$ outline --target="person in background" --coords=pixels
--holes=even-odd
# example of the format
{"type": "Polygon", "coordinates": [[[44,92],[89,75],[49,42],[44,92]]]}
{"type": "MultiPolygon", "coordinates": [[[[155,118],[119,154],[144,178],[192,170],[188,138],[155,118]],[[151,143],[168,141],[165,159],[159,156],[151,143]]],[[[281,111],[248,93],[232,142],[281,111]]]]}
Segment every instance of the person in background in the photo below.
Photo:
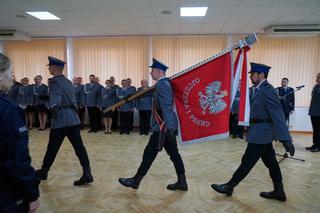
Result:
{"type": "Polygon", "coordinates": [[[74,89],[76,101],[77,110],[80,121],[81,121],[80,128],[84,128],[84,116],[85,112],[84,99],[84,86],[82,83],[82,78],[80,77],[75,77],[73,80],[74,89]]]}
{"type": "Polygon", "coordinates": [[[295,105],[295,100],[294,89],[290,87],[288,87],[288,78],[283,78],[281,82],[281,87],[278,87],[277,89],[277,93],[284,112],[287,123],[288,125],[289,123],[289,115],[294,111],[295,105]]]}
{"type": "MultiPolygon", "coordinates": [[[[118,127],[118,117],[119,117],[118,115],[119,113],[117,108],[116,108],[113,113],[112,122],[112,130],[116,130],[118,127]]],[[[117,90],[119,87],[119,85],[115,84],[115,77],[113,76],[110,77],[111,87],[112,89],[117,90]]]]}
{"type": "Polygon", "coordinates": [[[117,99],[116,92],[116,90],[111,88],[111,84],[110,80],[106,80],[105,85],[106,83],[106,87],[101,90],[101,104],[100,104],[104,122],[105,128],[105,134],[111,134],[112,119],[113,115],[113,111],[109,111],[104,113],[103,110],[116,103],[117,99]]]}
{"type": "Polygon", "coordinates": [[[241,81],[240,79],[239,83],[235,98],[234,99],[231,109],[230,117],[231,129],[232,138],[236,138],[238,137],[241,139],[243,139],[243,135],[244,127],[239,125],[238,124],[239,115],[239,111],[240,93],[241,81]]]}
{"type": "Polygon", "coordinates": [[[28,149],[28,145],[29,141],[28,136],[28,130],[25,124],[23,111],[18,105],[18,104],[8,99],[6,93],[12,85],[11,62],[6,56],[0,53],[0,139],[0,213],[34,213],[40,207],[39,196],[39,182],[35,174],[34,168],[31,165],[31,160],[28,149]]]}
{"type": "Polygon", "coordinates": [[[96,80],[95,75],[91,74],[89,77],[90,81],[90,83],[85,84],[84,87],[84,95],[85,105],[87,108],[88,113],[89,117],[90,128],[89,133],[94,131],[94,133],[98,132],[101,120],[99,107],[101,96],[101,88],[97,83],[96,85],[96,80]]]}
{"type": "MultiPolygon", "coordinates": [[[[137,102],[133,101],[128,102],[131,103],[131,107],[129,111],[129,128],[131,132],[133,130],[134,116],[134,108],[136,103],[137,102]]],[[[131,85],[132,81],[131,78],[127,78],[127,88],[129,91],[129,95],[131,95],[135,93],[136,93],[136,87],[135,87],[131,85]]]]}
{"type": "Polygon", "coordinates": [[[32,87],[33,86],[29,85],[29,79],[25,77],[21,81],[21,86],[19,89],[19,103],[20,107],[24,110],[25,114],[26,125],[27,125],[29,130],[31,130],[33,127],[33,114],[34,110],[33,103],[33,98],[32,87]]]}
{"type": "MultiPolygon", "coordinates": [[[[137,110],[139,110],[140,135],[144,134],[147,135],[149,134],[150,128],[150,124],[152,105],[152,100],[153,92],[151,91],[145,94],[137,99],[136,102],[136,106],[137,110]]],[[[138,92],[148,89],[148,81],[144,79],[142,80],[141,81],[141,87],[138,88],[138,92]]]]}
{"type": "Polygon", "coordinates": [[[316,83],[313,88],[311,96],[311,101],[309,109],[309,117],[310,115],[313,131],[313,145],[309,147],[306,147],[306,150],[308,150],[312,152],[320,152],[320,73],[318,73],[316,77],[316,83]]]}
{"type": "MultiPolygon", "coordinates": [[[[130,113],[132,109],[132,101],[130,102],[128,102],[118,108],[118,109],[120,116],[120,130],[119,134],[122,134],[127,133],[125,134],[130,134],[130,113]]],[[[120,101],[126,98],[130,95],[130,91],[127,87],[127,80],[125,79],[124,78],[121,82],[122,87],[117,89],[116,92],[117,97],[119,100],[120,101]]]]}
{"type": "Polygon", "coordinates": [[[38,130],[42,131],[45,130],[46,126],[47,118],[47,107],[46,109],[47,100],[41,98],[41,97],[48,96],[48,86],[44,84],[42,84],[42,79],[43,79],[41,75],[37,75],[34,79],[35,84],[33,86],[34,103],[35,109],[38,115],[39,122],[39,126],[38,130]]]}
{"type": "Polygon", "coordinates": [[[19,89],[21,85],[21,83],[16,81],[14,76],[13,79],[14,77],[13,81],[13,85],[7,93],[9,99],[17,103],[19,102],[19,89]]]}

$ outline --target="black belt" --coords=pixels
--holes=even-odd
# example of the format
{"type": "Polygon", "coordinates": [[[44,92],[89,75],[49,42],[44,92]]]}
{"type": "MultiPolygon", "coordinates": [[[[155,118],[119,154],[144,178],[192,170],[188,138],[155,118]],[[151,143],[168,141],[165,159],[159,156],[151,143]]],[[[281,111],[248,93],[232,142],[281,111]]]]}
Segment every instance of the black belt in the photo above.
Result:
{"type": "Polygon", "coordinates": [[[250,119],[250,124],[253,123],[251,124],[262,123],[270,123],[273,121],[269,118],[267,119],[250,119]]]}

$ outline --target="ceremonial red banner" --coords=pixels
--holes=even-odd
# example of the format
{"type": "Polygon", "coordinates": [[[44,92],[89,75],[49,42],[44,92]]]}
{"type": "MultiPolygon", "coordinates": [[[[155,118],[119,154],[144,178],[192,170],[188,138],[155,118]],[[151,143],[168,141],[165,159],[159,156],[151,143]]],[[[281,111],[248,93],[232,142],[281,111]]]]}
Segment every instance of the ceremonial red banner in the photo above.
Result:
{"type": "Polygon", "coordinates": [[[207,63],[195,68],[183,75],[172,80],[175,98],[175,103],[179,124],[179,134],[180,144],[188,144],[209,141],[226,138],[229,134],[230,93],[231,91],[231,53],[229,52],[207,63]]]}

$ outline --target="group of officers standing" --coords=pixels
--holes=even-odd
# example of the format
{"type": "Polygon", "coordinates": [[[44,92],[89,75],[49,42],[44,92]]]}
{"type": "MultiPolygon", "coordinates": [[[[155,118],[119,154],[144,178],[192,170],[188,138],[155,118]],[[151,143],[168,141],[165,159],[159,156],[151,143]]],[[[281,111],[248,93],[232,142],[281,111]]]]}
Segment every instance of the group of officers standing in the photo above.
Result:
{"type": "MultiPolygon", "coordinates": [[[[118,120],[120,120],[120,134],[130,134],[133,128],[134,116],[134,109],[139,110],[139,117],[140,135],[144,134],[148,136],[150,129],[150,124],[152,101],[152,91],[149,92],[135,100],[126,103],[113,111],[103,112],[108,107],[124,99],[137,92],[148,88],[148,80],[141,80],[141,87],[137,88],[131,85],[131,78],[121,80],[121,86],[115,84],[115,78],[112,76],[105,81],[105,87],[99,83],[99,78],[92,74],[89,77],[90,82],[86,84],[82,84],[82,77],[73,77],[74,94],[76,101],[77,112],[81,122],[80,128],[84,128],[85,116],[87,111],[90,128],[89,132],[97,133],[101,128],[102,118],[105,128],[104,134],[111,134],[112,130],[118,129],[118,120]]],[[[38,75],[34,78],[35,84],[29,84],[29,79],[26,77],[19,82],[15,82],[8,94],[10,99],[18,103],[25,113],[25,117],[29,131],[33,128],[33,118],[36,118],[36,122],[39,126],[38,130],[45,130],[47,121],[50,126],[51,118],[51,113],[49,109],[49,102],[46,97],[48,97],[50,91],[47,85],[42,83],[42,76],[38,75]]]]}

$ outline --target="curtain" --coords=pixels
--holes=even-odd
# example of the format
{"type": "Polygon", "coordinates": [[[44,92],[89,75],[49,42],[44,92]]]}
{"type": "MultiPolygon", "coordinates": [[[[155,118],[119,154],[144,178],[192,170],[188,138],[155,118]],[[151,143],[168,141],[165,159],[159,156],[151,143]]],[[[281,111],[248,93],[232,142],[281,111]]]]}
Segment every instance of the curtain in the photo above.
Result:
{"type": "MultiPolygon", "coordinates": [[[[60,59],[66,61],[65,47],[66,43],[64,39],[39,39],[37,40],[33,40],[29,42],[25,41],[9,41],[5,42],[5,52],[7,56],[11,59],[13,66],[13,70],[16,80],[20,82],[23,77],[28,77],[31,85],[33,82],[33,78],[37,75],[42,75],[43,79],[43,83],[47,84],[47,79],[51,77],[51,76],[46,65],[48,64],[48,56],[52,56],[60,59]]],[[[66,65],[64,71],[66,74],[66,65]]]]}
{"type": "Polygon", "coordinates": [[[149,71],[148,67],[149,43],[149,39],[145,37],[143,38],[80,38],[74,39],[73,47],[74,49],[74,70],[75,76],[81,76],[85,82],[89,82],[89,75],[93,74],[100,78],[100,83],[105,86],[105,80],[114,75],[117,84],[120,84],[121,80],[128,77],[132,79],[132,85],[136,86],[140,86],[140,81],[143,79],[148,79],[149,71]]]}
{"type": "Polygon", "coordinates": [[[289,79],[289,86],[293,87],[304,84],[306,87],[295,93],[296,106],[307,107],[310,103],[312,89],[315,83],[316,75],[319,71],[320,51],[320,36],[315,36],[313,37],[298,37],[276,38],[266,37],[264,38],[260,37],[258,43],[255,44],[248,54],[249,61],[266,64],[272,67],[267,80],[275,87],[281,86],[281,79],[285,77],[289,79]]]}

